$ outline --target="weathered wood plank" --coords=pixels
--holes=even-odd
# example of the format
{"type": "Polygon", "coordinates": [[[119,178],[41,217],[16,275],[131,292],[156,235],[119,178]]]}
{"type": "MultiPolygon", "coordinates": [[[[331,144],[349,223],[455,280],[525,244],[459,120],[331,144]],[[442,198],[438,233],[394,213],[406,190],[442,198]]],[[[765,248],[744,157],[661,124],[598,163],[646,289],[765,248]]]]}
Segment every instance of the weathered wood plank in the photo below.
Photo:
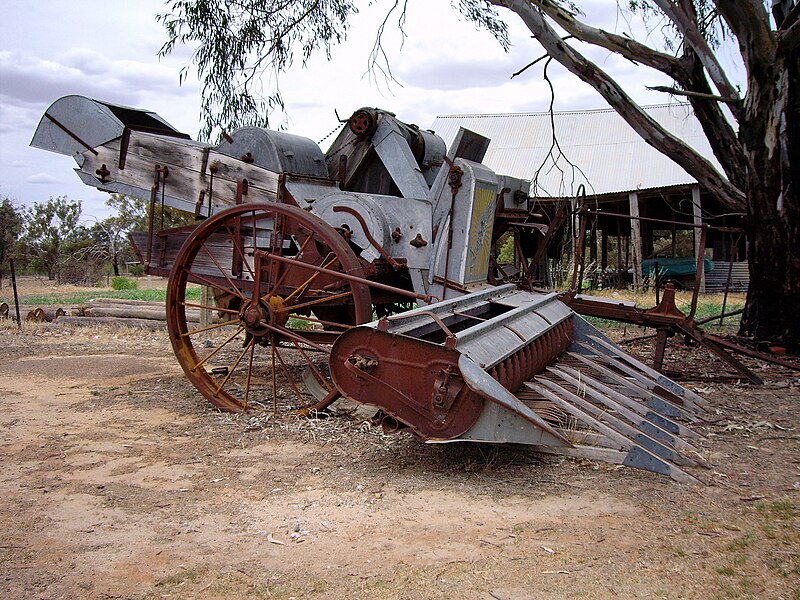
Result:
{"type": "MultiPolygon", "coordinates": [[[[169,168],[163,188],[166,205],[192,213],[203,194],[200,214],[207,216],[207,209],[210,197],[213,212],[234,204],[236,200],[237,182],[247,178],[249,188],[243,203],[277,201],[280,182],[278,173],[224,155],[196,142],[141,132],[131,132],[123,170],[119,168],[120,138],[96,149],[97,155],[86,151],[81,171],[97,178],[97,172],[105,166],[106,174],[105,179],[112,184],[120,184],[140,189],[139,197],[149,198],[151,189],[155,181],[155,169],[157,165],[169,168]],[[212,166],[216,172],[211,176],[212,166]]],[[[158,186],[159,202],[162,187],[158,186]]]]}

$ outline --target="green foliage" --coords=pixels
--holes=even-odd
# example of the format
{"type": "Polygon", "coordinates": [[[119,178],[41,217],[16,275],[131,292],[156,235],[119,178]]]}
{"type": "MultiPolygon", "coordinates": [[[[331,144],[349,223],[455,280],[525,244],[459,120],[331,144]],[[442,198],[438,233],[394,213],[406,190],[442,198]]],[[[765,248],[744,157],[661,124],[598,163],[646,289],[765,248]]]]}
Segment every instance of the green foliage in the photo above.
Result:
{"type": "MultiPolygon", "coordinates": [[[[705,301],[701,295],[694,318],[699,321],[720,314],[722,309],[722,303],[717,301],[705,301]]],[[[744,308],[744,303],[729,300],[726,304],[725,311],[727,313],[735,311],[744,308]]],[[[741,316],[737,315],[733,317],[729,317],[724,320],[725,324],[739,323],[740,317],[741,316]]],[[[719,321],[713,321],[703,327],[709,328],[716,325],[719,321]]],[[[684,306],[678,307],[685,312],[688,312],[689,308],[684,306]]]]}
{"type": "MultiPolygon", "coordinates": [[[[321,49],[330,56],[331,47],[345,39],[350,17],[358,11],[351,0],[337,0],[320,3],[313,0],[300,0],[288,3],[273,3],[256,0],[230,3],[225,0],[174,0],[168,3],[171,13],[157,15],[167,31],[168,39],[159,52],[163,56],[169,54],[177,44],[199,45],[193,56],[202,84],[202,116],[205,122],[201,137],[209,140],[214,128],[231,129],[244,125],[267,126],[269,109],[284,106],[278,90],[265,99],[255,97],[252,92],[255,77],[265,71],[281,72],[293,63],[296,51],[300,52],[304,64],[316,49],[321,49]]],[[[181,81],[186,77],[188,65],[181,74],[181,81]]]]}
{"type": "Polygon", "coordinates": [[[109,218],[116,220],[120,229],[127,231],[140,230],[146,230],[148,227],[148,202],[144,200],[130,196],[119,194],[111,194],[105,203],[107,207],[114,209],[115,216],[109,218]]]}
{"type": "Polygon", "coordinates": [[[515,258],[514,237],[512,233],[507,233],[499,240],[499,251],[497,257],[498,264],[514,264],[515,258]]]}
{"type": "Polygon", "coordinates": [[[45,203],[35,202],[32,207],[24,212],[25,224],[25,232],[23,238],[25,249],[31,259],[31,265],[35,270],[47,273],[50,279],[58,278],[63,264],[66,258],[66,250],[69,243],[79,240],[84,230],[78,227],[81,210],[81,201],[69,201],[65,196],[51,198],[45,203]]]}
{"type": "Polygon", "coordinates": [[[137,264],[130,265],[129,270],[130,275],[136,277],[140,277],[144,275],[145,270],[143,265],[139,263],[135,263],[137,264]]]}
{"type": "MultiPolygon", "coordinates": [[[[268,126],[270,111],[284,106],[277,82],[278,76],[294,64],[296,57],[300,56],[303,66],[316,52],[322,52],[330,59],[333,47],[346,40],[351,19],[359,10],[357,0],[298,0],[291,2],[268,2],[264,0],[242,0],[236,3],[225,0],[168,0],[168,12],[156,16],[166,29],[167,40],[158,53],[162,56],[170,54],[177,45],[188,45],[194,49],[192,63],[196,66],[202,89],[201,117],[204,123],[199,137],[208,140],[220,130],[231,130],[245,125],[268,126]],[[266,73],[275,83],[274,90],[265,97],[258,94],[262,77],[266,73]]],[[[452,5],[465,18],[493,34],[504,47],[509,47],[506,26],[493,7],[483,0],[453,0],[452,5]]],[[[406,6],[404,2],[390,3],[384,20],[375,34],[376,40],[370,60],[372,66],[387,74],[391,70],[378,64],[385,61],[386,56],[381,45],[383,31],[393,14],[401,31],[405,22],[406,6]]],[[[190,64],[181,71],[181,82],[186,78],[190,64]]]]}
{"type": "Polygon", "coordinates": [[[121,276],[114,276],[111,281],[111,285],[112,289],[117,291],[126,290],[136,290],[138,287],[138,283],[135,279],[131,279],[127,277],[121,276]]]}
{"type": "MultiPolygon", "coordinates": [[[[146,231],[149,227],[149,201],[131,196],[119,194],[111,194],[106,201],[106,205],[115,211],[114,215],[96,223],[91,229],[92,237],[94,242],[89,252],[112,263],[114,275],[120,275],[119,264],[125,260],[132,260],[136,258],[128,238],[129,234],[134,231],[146,231]]],[[[169,228],[183,226],[193,222],[193,216],[183,211],[165,206],[163,215],[163,228],[169,228]]],[[[162,221],[160,208],[156,218],[156,225],[161,227],[162,221]]]]}
{"type": "MultiPolygon", "coordinates": [[[[700,296],[695,315],[695,320],[700,320],[720,314],[722,306],[720,302],[712,300],[707,300],[700,296]]],[[[585,319],[592,325],[601,329],[620,329],[626,326],[624,323],[608,319],[586,316],[585,319]]],[[[725,318],[723,323],[725,328],[738,328],[741,316],[739,314],[734,316],[725,318]]],[[[732,301],[730,299],[726,306],[726,313],[741,309],[744,305],[740,302],[732,301]]],[[[706,331],[715,332],[719,321],[715,320],[702,326],[706,331]]],[[[689,305],[678,302],[678,308],[687,314],[689,311],[689,305]]],[[[631,324],[627,327],[634,327],[631,324]]],[[[650,306],[645,303],[644,306],[650,306]]]]}
{"type": "MultiPolygon", "coordinates": [[[[68,200],[64,197],[52,198],[45,203],[34,203],[32,207],[19,214],[23,225],[24,233],[20,242],[21,249],[19,255],[27,260],[21,267],[35,273],[46,273],[50,279],[81,285],[93,285],[112,269],[115,276],[120,274],[119,266],[122,261],[135,259],[134,254],[128,240],[128,234],[135,230],[146,230],[149,222],[149,201],[117,194],[112,194],[106,202],[107,206],[115,210],[115,214],[102,220],[96,220],[89,226],[80,225],[81,203],[68,200]]],[[[0,251],[5,239],[15,239],[13,206],[6,202],[0,203],[0,251]]],[[[184,226],[192,222],[192,214],[166,207],[162,223],[165,228],[184,226]]],[[[157,216],[157,224],[162,225],[160,212],[157,216]]]]}
{"type": "MultiPolygon", "coordinates": [[[[114,210],[116,215],[105,219],[102,223],[111,225],[115,229],[126,235],[134,231],[146,231],[149,227],[149,201],[131,196],[119,194],[111,194],[105,202],[106,206],[114,210]]],[[[164,228],[180,227],[194,223],[193,216],[186,212],[170,207],[164,207],[163,224],[164,228]]],[[[156,217],[156,226],[161,226],[161,215],[159,207],[156,217]]]]}
{"type": "Polygon", "coordinates": [[[16,208],[8,198],[3,198],[0,202],[0,278],[7,261],[11,256],[12,251],[22,231],[23,219],[21,212],[16,208]]]}

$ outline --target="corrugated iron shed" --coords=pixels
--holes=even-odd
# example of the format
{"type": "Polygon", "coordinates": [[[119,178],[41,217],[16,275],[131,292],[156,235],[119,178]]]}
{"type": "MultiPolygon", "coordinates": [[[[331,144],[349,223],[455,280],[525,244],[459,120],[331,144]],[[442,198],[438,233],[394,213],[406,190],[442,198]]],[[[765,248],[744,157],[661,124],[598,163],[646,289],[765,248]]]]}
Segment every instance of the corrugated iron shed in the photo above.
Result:
{"type": "MultiPolygon", "coordinates": [[[[581,183],[586,184],[587,194],[599,195],[691,184],[697,182],[673,161],[650,146],[612,109],[589,110],[546,113],[444,115],[437,117],[431,127],[450,145],[461,126],[492,139],[484,163],[498,173],[533,180],[532,194],[541,197],[573,196],[581,183]],[[553,142],[553,126],[555,130],[557,145],[553,142]]],[[[706,157],[721,171],[699,123],[686,102],[644,107],[648,114],[668,130],[706,157]]]]}

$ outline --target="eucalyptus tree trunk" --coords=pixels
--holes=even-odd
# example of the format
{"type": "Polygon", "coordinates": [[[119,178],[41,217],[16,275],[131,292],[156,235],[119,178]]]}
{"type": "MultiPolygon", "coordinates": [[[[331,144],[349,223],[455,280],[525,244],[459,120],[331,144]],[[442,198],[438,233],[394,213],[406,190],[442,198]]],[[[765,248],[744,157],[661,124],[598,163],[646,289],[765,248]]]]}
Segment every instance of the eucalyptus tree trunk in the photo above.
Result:
{"type": "Polygon", "coordinates": [[[800,82],[800,55],[795,47],[782,55],[778,54],[771,67],[751,71],[743,117],[740,123],[740,137],[746,161],[747,229],[749,244],[750,285],[740,333],[751,336],[757,341],[767,341],[793,348],[800,348],[800,82]]]}

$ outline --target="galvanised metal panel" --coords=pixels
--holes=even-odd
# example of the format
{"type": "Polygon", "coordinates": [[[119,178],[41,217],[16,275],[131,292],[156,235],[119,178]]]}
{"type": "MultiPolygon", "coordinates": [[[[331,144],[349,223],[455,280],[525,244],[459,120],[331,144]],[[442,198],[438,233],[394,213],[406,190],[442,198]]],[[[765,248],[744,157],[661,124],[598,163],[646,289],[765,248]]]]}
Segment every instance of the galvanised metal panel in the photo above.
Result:
{"type": "Polygon", "coordinates": [[[31,146],[57,153],[73,156],[80,166],[82,162],[82,154],[90,148],[95,148],[121,136],[126,126],[146,127],[150,130],[157,130],[174,134],[179,132],[154,112],[108,103],[78,95],[67,95],[53,102],[42,117],[31,141],[31,146]]]}
{"type": "MultiPolygon", "coordinates": [[[[482,115],[474,114],[439,116],[431,127],[450,145],[460,126],[493,139],[483,162],[499,174],[535,180],[532,186],[532,195],[543,197],[574,195],[582,182],[590,194],[605,194],[696,183],[694,179],[673,161],[650,146],[612,109],[559,112],[553,114],[557,139],[563,155],[554,162],[549,156],[552,142],[552,127],[550,113],[534,113],[482,115]]],[[[644,107],[645,111],[672,133],[689,144],[721,170],[700,127],[688,104],[676,103],[644,107]]]]}
{"type": "Polygon", "coordinates": [[[286,173],[323,178],[328,178],[328,171],[323,154],[318,145],[310,139],[301,136],[255,127],[243,127],[233,132],[230,137],[231,141],[223,140],[216,148],[220,153],[236,158],[242,158],[249,153],[248,160],[259,166],[278,173],[286,173]]]}

